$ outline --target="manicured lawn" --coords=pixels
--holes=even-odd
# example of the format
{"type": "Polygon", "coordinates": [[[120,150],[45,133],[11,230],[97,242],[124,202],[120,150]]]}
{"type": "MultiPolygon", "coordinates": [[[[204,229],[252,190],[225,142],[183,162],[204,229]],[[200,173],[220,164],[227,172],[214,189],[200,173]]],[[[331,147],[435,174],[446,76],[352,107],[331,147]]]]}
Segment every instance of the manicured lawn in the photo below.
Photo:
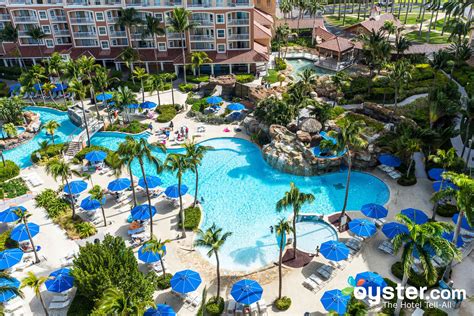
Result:
{"type": "Polygon", "coordinates": [[[345,22],[344,26],[342,23],[343,21],[343,17],[341,13],[341,17],[339,20],[337,19],[338,15],[336,14],[334,15],[325,16],[326,19],[329,24],[336,26],[341,26],[339,27],[345,26],[343,27],[348,27],[359,22],[363,20],[362,17],[359,19],[357,19],[357,16],[352,16],[346,15],[345,22]]]}
{"type": "MultiPolygon", "coordinates": [[[[418,17],[418,13],[409,13],[407,17],[407,20],[405,24],[408,25],[419,24],[421,20],[421,16],[419,20],[418,17]]],[[[405,12],[402,10],[399,20],[403,23],[405,22],[405,12]]],[[[424,18],[423,16],[423,21],[426,22],[430,20],[431,15],[427,13],[426,12],[424,18]]]]}
{"type": "Polygon", "coordinates": [[[275,69],[270,69],[268,72],[267,77],[266,75],[263,79],[267,82],[270,83],[274,83],[278,82],[278,71],[274,70],[275,69]]]}
{"type": "MultiPolygon", "coordinates": [[[[435,25],[436,25],[436,30],[441,31],[442,31],[443,25],[444,25],[444,21],[445,19],[443,18],[438,20],[435,25]]],[[[445,31],[445,35],[446,33],[447,32],[451,32],[452,28],[452,25],[451,27],[447,21],[445,31]]],[[[453,20],[455,19],[450,19],[450,21],[453,20]]]]}
{"type": "MultiPolygon", "coordinates": [[[[419,37],[419,35],[418,31],[414,31],[409,33],[405,34],[406,38],[409,40],[420,43],[427,43],[427,31],[422,31],[421,33],[421,37],[419,37]]],[[[430,36],[429,43],[434,44],[439,44],[448,43],[449,34],[444,34],[442,37],[440,33],[432,32],[431,32],[430,36]]]]}

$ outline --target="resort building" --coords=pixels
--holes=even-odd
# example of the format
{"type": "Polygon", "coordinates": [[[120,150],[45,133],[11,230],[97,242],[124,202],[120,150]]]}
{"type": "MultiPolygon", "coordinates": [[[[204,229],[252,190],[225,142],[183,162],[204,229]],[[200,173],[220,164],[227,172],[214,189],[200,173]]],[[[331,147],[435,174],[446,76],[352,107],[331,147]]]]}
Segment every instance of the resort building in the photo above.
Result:
{"type": "Polygon", "coordinates": [[[368,34],[373,31],[378,32],[384,25],[386,21],[392,22],[394,26],[398,29],[403,27],[403,24],[391,13],[380,14],[379,10],[372,9],[371,15],[368,19],[361,22],[355,24],[345,29],[347,32],[359,35],[362,34],[368,34]]]}
{"type": "Polygon", "coordinates": [[[131,47],[137,50],[140,60],[149,71],[182,71],[182,46],[186,48],[188,59],[194,51],[205,51],[213,62],[203,67],[202,72],[217,75],[238,72],[254,72],[266,67],[269,57],[269,46],[275,5],[270,2],[247,0],[0,0],[0,29],[10,22],[18,29],[19,37],[18,46],[14,43],[2,43],[0,55],[5,65],[18,64],[19,58],[28,63],[35,63],[57,51],[65,58],[76,58],[84,54],[92,56],[105,65],[119,70],[123,62],[120,55],[124,48],[131,47]],[[144,36],[142,26],[132,27],[129,35],[124,27],[117,24],[121,9],[134,7],[144,21],[147,15],[153,15],[162,22],[162,26],[166,31],[164,35],[144,36]],[[168,20],[173,8],[181,6],[192,12],[191,17],[194,28],[183,36],[168,30],[168,20]],[[28,31],[39,26],[46,35],[44,39],[36,40],[28,36],[28,31]]]}

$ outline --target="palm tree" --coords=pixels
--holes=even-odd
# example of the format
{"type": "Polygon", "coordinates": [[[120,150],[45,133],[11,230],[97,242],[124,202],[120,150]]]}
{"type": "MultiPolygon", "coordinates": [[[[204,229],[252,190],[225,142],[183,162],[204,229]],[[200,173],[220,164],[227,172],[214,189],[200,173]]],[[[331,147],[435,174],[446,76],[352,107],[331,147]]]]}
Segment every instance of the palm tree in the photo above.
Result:
{"type": "Polygon", "coordinates": [[[221,248],[225,242],[232,234],[232,232],[227,232],[222,234],[222,228],[218,228],[214,222],[211,227],[204,231],[200,229],[197,230],[197,237],[194,242],[195,246],[207,248],[209,250],[207,253],[208,257],[212,257],[213,254],[216,258],[217,284],[217,297],[220,298],[220,265],[218,253],[221,248]]]}
{"type": "Polygon", "coordinates": [[[293,7],[293,5],[292,0],[281,0],[279,3],[279,8],[284,17],[285,21],[285,25],[292,11],[293,7]]]}
{"type": "Polygon", "coordinates": [[[398,94],[401,87],[411,79],[412,65],[406,59],[401,59],[392,64],[387,67],[390,71],[387,77],[390,83],[394,89],[394,105],[397,109],[398,101],[398,94]]]}
{"type": "Polygon", "coordinates": [[[165,245],[172,241],[168,239],[163,241],[161,239],[157,240],[156,238],[152,237],[150,240],[145,243],[143,252],[144,251],[149,251],[156,254],[159,254],[160,262],[162,268],[163,276],[164,277],[166,277],[165,267],[164,265],[163,258],[165,254],[165,245]]]}
{"type": "Polygon", "coordinates": [[[162,75],[162,76],[165,81],[169,80],[170,81],[171,89],[172,103],[173,107],[175,105],[174,90],[173,81],[174,77],[173,74],[167,73],[166,73],[162,75]]]}
{"type": "MultiPolygon", "coordinates": [[[[4,296],[3,295],[7,292],[12,293],[16,296],[22,298],[24,298],[24,294],[22,290],[11,283],[8,283],[0,287],[0,295],[4,296]]],[[[10,281],[16,280],[10,274],[10,273],[5,270],[1,271],[0,272],[0,278],[9,280],[10,281]]],[[[4,316],[5,315],[4,311],[4,307],[3,303],[1,307],[0,305],[0,315],[4,316]]]]}
{"type": "MultiPolygon", "coordinates": [[[[134,67],[134,63],[137,62],[140,58],[138,52],[131,47],[125,47],[127,48],[123,49],[120,55],[119,54],[120,58],[131,71],[133,71],[134,67]]],[[[135,84],[135,80],[133,76],[131,76],[133,84],[134,82],[135,84]]]]}
{"type": "Polygon", "coordinates": [[[127,8],[125,9],[121,8],[118,14],[117,26],[118,25],[126,29],[128,44],[129,47],[132,48],[131,39],[131,28],[140,24],[143,22],[139,16],[138,12],[135,8],[131,7],[132,8],[127,8]]]}
{"type": "MultiPolygon", "coordinates": [[[[46,170],[47,174],[51,175],[54,179],[61,178],[61,182],[70,188],[69,183],[69,179],[74,172],[73,172],[71,164],[62,159],[57,158],[53,158],[48,160],[46,166],[46,170]]],[[[75,219],[75,205],[73,199],[70,199],[72,211],[72,218],[75,219]]]]}
{"type": "Polygon", "coordinates": [[[47,82],[42,85],[42,89],[46,95],[50,95],[49,96],[55,105],[57,103],[52,94],[53,91],[56,87],[56,85],[50,82],[47,82]]]}
{"type": "Polygon", "coordinates": [[[184,212],[181,191],[182,181],[182,177],[185,171],[191,168],[191,166],[187,156],[184,154],[172,153],[174,154],[170,154],[166,157],[165,164],[165,168],[173,172],[175,172],[178,179],[178,190],[179,194],[180,214],[182,229],[182,238],[186,238],[185,225],[185,214],[184,212]]]}
{"type": "Polygon", "coordinates": [[[155,90],[157,93],[157,100],[158,106],[161,106],[160,93],[160,91],[164,89],[165,85],[161,76],[157,74],[152,74],[148,77],[147,82],[147,84],[150,90],[150,96],[155,90]]]}
{"type": "Polygon", "coordinates": [[[361,35],[360,38],[363,44],[363,51],[364,57],[367,63],[370,68],[370,77],[372,78],[374,74],[374,70],[377,70],[378,73],[382,67],[390,57],[391,50],[391,46],[385,37],[383,30],[376,31],[372,30],[368,35],[366,34],[361,35]]]}
{"type": "Polygon", "coordinates": [[[107,224],[104,207],[104,201],[106,196],[106,192],[98,185],[95,185],[89,192],[89,194],[92,196],[90,197],[92,200],[96,200],[99,202],[103,217],[104,225],[105,226],[107,226],[107,224]]]}
{"type": "Polygon", "coordinates": [[[397,59],[398,59],[400,55],[406,51],[411,46],[411,42],[405,37],[399,34],[396,38],[395,41],[394,45],[397,53],[397,59]]]}
{"type": "MultiPolygon", "coordinates": [[[[314,32],[315,27],[316,23],[316,18],[319,12],[324,12],[324,8],[323,1],[321,0],[309,0],[308,3],[307,10],[310,15],[313,19],[313,23],[312,32],[314,32]]],[[[315,37],[313,33],[312,35],[312,44],[314,44],[315,37]]]]}
{"type": "Polygon", "coordinates": [[[28,271],[27,275],[28,276],[22,279],[21,288],[30,287],[28,288],[34,289],[33,290],[35,294],[39,299],[44,310],[45,315],[48,316],[49,314],[45,303],[43,298],[41,294],[41,288],[48,278],[44,276],[39,277],[32,272],[33,271],[28,271]]]}
{"type": "Polygon", "coordinates": [[[142,98],[142,102],[145,102],[145,90],[144,83],[147,79],[149,76],[145,68],[138,67],[133,70],[132,75],[135,78],[140,81],[141,86],[142,98]]]}
{"type": "Polygon", "coordinates": [[[341,211],[340,220],[339,218],[341,224],[345,215],[346,211],[349,192],[350,183],[352,166],[352,151],[358,149],[363,148],[367,145],[367,141],[361,136],[365,126],[364,122],[359,120],[353,121],[345,118],[338,123],[340,131],[337,135],[337,142],[338,152],[345,152],[347,157],[348,169],[345,194],[343,207],[341,211]]]}
{"type": "Polygon", "coordinates": [[[27,232],[28,238],[33,250],[35,258],[35,263],[39,263],[41,261],[40,260],[37,253],[35,245],[28,226],[28,219],[31,215],[29,212],[25,211],[24,212],[17,208],[14,212],[18,217],[17,223],[20,224],[20,223],[24,224],[26,232],[27,232]]]}
{"type": "Polygon", "coordinates": [[[461,109],[461,113],[463,117],[466,127],[466,129],[463,144],[463,148],[460,157],[464,157],[464,154],[468,144],[469,134],[471,129],[471,125],[474,119],[474,98],[470,97],[467,101],[464,109],[461,109]]]}
{"type": "Polygon", "coordinates": [[[95,309],[92,315],[108,315],[117,315],[126,316],[139,315],[143,315],[146,310],[149,306],[155,307],[156,306],[153,300],[136,302],[131,300],[129,295],[127,295],[119,288],[112,287],[105,290],[101,299],[97,301],[95,309]]]}
{"type": "Polygon", "coordinates": [[[129,87],[125,86],[126,87],[119,87],[115,95],[116,97],[117,104],[120,109],[127,114],[127,121],[130,122],[129,112],[128,109],[128,105],[138,103],[136,95],[129,87]]]}
{"type": "Polygon", "coordinates": [[[293,259],[295,259],[297,255],[296,251],[297,247],[296,220],[303,205],[307,203],[312,203],[315,198],[313,194],[309,193],[310,194],[300,192],[300,191],[292,181],[290,184],[290,190],[285,193],[284,197],[277,202],[276,207],[277,212],[281,212],[281,211],[286,209],[292,207],[293,211],[293,215],[292,224],[294,238],[293,241],[293,259]]]}
{"type": "Polygon", "coordinates": [[[12,42],[15,44],[15,48],[20,58],[19,62],[20,66],[21,67],[25,66],[26,67],[27,66],[23,64],[21,51],[19,48],[19,46],[18,27],[14,26],[11,22],[7,22],[4,26],[4,27],[0,34],[0,40],[2,43],[5,42],[12,42]]]}
{"type": "Polygon", "coordinates": [[[436,23],[436,21],[433,23],[433,17],[436,16],[436,20],[437,20],[438,13],[441,8],[441,0],[430,0],[429,8],[431,11],[431,16],[426,37],[426,42],[429,43],[430,41],[430,37],[431,31],[433,24],[437,24],[436,23]]]}
{"type": "Polygon", "coordinates": [[[136,193],[135,188],[134,179],[132,171],[132,163],[136,155],[136,141],[132,138],[126,138],[124,142],[120,143],[118,148],[117,153],[120,159],[120,161],[117,166],[116,173],[118,177],[121,173],[121,168],[125,166],[128,170],[129,175],[131,183],[133,202],[134,208],[137,204],[136,193]]]}
{"type": "Polygon", "coordinates": [[[294,233],[293,227],[292,227],[291,223],[284,218],[283,218],[278,221],[278,222],[274,227],[276,234],[276,236],[280,236],[279,245],[278,244],[279,250],[279,286],[278,299],[282,299],[282,264],[283,250],[285,246],[284,243],[284,236],[286,236],[290,234],[290,233],[294,233]]]}
{"type": "Polygon", "coordinates": [[[196,204],[198,196],[198,188],[199,178],[198,167],[202,164],[202,160],[205,154],[214,148],[210,146],[198,145],[193,138],[191,141],[184,143],[184,147],[186,150],[186,157],[190,165],[190,169],[194,172],[195,176],[195,192],[193,206],[194,208],[196,204]]]}
{"type": "MultiPolygon", "coordinates": [[[[443,232],[450,231],[452,227],[449,223],[433,222],[428,222],[421,225],[417,225],[407,217],[401,214],[397,214],[396,219],[408,227],[408,233],[402,233],[393,238],[394,253],[396,253],[401,249],[403,249],[401,260],[403,267],[403,276],[401,286],[405,288],[411,273],[414,260],[414,253],[417,253],[422,266],[425,279],[429,282],[433,282],[437,279],[438,275],[437,269],[433,265],[431,261],[432,256],[429,251],[432,250],[441,258],[450,260],[459,257],[460,253],[453,244],[441,236],[443,232]]],[[[394,314],[399,316],[401,308],[401,296],[399,296],[394,314]]]]}
{"type": "Polygon", "coordinates": [[[161,27],[161,23],[160,20],[152,15],[146,15],[144,23],[143,33],[142,35],[144,38],[148,36],[152,36],[154,43],[154,47],[155,59],[157,59],[156,56],[156,51],[158,47],[156,36],[160,36],[165,34],[165,30],[161,27]]]}
{"type": "Polygon", "coordinates": [[[31,37],[37,44],[40,54],[41,58],[43,58],[43,52],[41,46],[43,45],[43,41],[42,40],[47,36],[43,31],[41,27],[37,26],[33,26],[32,28],[27,31],[27,35],[31,37]]]}
{"type": "Polygon", "coordinates": [[[42,81],[47,78],[45,74],[45,68],[38,64],[32,67],[27,73],[23,73],[25,74],[25,79],[28,80],[28,77],[35,84],[39,89],[40,92],[44,103],[46,103],[44,94],[42,86],[42,81]]]}
{"type": "Polygon", "coordinates": [[[60,126],[60,125],[57,121],[53,120],[51,120],[47,122],[46,123],[43,127],[46,131],[47,133],[51,135],[52,142],[54,145],[54,136],[55,132],[60,126]]]}
{"type": "Polygon", "coordinates": [[[186,32],[189,32],[194,26],[190,21],[191,12],[181,7],[175,7],[173,10],[171,15],[169,19],[168,26],[169,30],[173,32],[179,33],[181,34],[182,44],[181,46],[183,63],[183,69],[184,83],[187,84],[186,73],[186,60],[184,42],[186,32]]]}
{"type": "Polygon", "coordinates": [[[68,90],[78,97],[80,101],[83,116],[85,131],[86,129],[87,141],[86,146],[89,147],[90,145],[90,137],[87,118],[84,104],[84,100],[86,96],[86,90],[87,88],[85,84],[81,81],[77,79],[74,79],[69,82],[69,85],[68,90]]]}
{"type": "Polygon", "coordinates": [[[195,72],[197,68],[197,70],[199,78],[201,74],[200,71],[200,67],[204,64],[212,62],[212,61],[208,56],[206,52],[202,51],[195,51],[197,52],[193,52],[191,56],[191,61],[193,68],[193,69],[195,72]]]}
{"type": "Polygon", "coordinates": [[[12,123],[7,123],[2,126],[2,133],[5,132],[9,138],[14,138],[18,136],[18,131],[14,124],[12,123]]]}
{"type": "Polygon", "coordinates": [[[79,68],[80,73],[84,74],[87,78],[89,84],[88,85],[90,93],[91,101],[95,106],[96,113],[97,115],[97,119],[99,119],[100,115],[95,98],[95,92],[93,82],[93,73],[100,67],[96,62],[95,58],[92,56],[88,56],[82,55],[77,61],[79,68]]]}
{"type": "Polygon", "coordinates": [[[64,67],[65,64],[61,56],[58,52],[54,52],[50,57],[49,59],[44,60],[45,67],[47,73],[50,78],[50,81],[53,81],[53,77],[60,77],[63,75],[64,67]]]}
{"type": "MultiPolygon", "coordinates": [[[[131,136],[127,136],[126,141],[130,142],[130,145],[134,147],[135,158],[138,160],[141,170],[142,176],[144,181],[149,208],[150,224],[150,236],[153,237],[153,222],[152,217],[153,215],[152,210],[152,206],[148,184],[144,165],[145,159],[155,167],[158,173],[162,171],[162,162],[156,157],[152,153],[151,147],[150,146],[146,139],[142,138],[138,141],[131,136]]],[[[163,152],[166,152],[166,147],[160,143],[155,146],[163,152]]]]}
{"type": "Polygon", "coordinates": [[[316,72],[312,69],[311,68],[307,68],[303,70],[304,71],[297,74],[300,79],[297,84],[301,87],[302,91],[305,95],[309,95],[312,90],[313,90],[313,86],[316,82],[317,78],[316,72]]]}

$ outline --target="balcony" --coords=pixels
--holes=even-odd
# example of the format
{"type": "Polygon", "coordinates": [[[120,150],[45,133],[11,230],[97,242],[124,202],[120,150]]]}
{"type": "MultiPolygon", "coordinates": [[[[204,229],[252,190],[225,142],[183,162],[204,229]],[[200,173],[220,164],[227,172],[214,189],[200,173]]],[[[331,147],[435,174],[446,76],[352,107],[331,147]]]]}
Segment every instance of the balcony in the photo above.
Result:
{"type": "Polygon", "coordinates": [[[97,33],[95,32],[75,32],[73,33],[75,38],[95,38],[97,37],[97,33]]]}
{"type": "Polygon", "coordinates": [[[249,23],[249,19],[228,19],[227,24],[228,26],[235,25],[248,25],[249,23]]]}
{"type": "Polygon", "coordinates": [[[122,1],[120,0],[105,0],[104,4],[107,5],[122,5],[122,1]]]}
{"type": "Polygon", "coordinates": [[[73,24],[95,24],[95,22],[93,18],[91,17],[78,17],[74,18],[70,18],[70,23],[73,24]]]}
{"type": "Polygon", "coordinates": [[[229,35],[228,38],[230,40],[246,40],[250,39],[250,34],[231,34],[233,35],[229,35]]]}
{"type": "Polygon", "coordinates": [[[210,35],[190,35],[190,41],[214,41],[214,36],[210,35]]]}
{"type": "Polygon", "coordinates": [[[192,22],[196,25],[193,25],[198,27],[201,26],[207,26],[214,25],[214,21],[207,19],[192,19],[192,22]]]}
{"type": "Polygon", "coordinates": [[[10,15],[8,14],[0,14],[0,21],[10,21],[10,15]]]}
{"type": "Polygon", "coordinates": [[[212,2],[208,1],[190,1],[188,2],[187,3],[187,7],[210,7],[212,6],[212,2]]]}
{"type": "Polygon", "coordinates": [[[114,24],[118,22],[119,18],[118,16],[114,16],[112,17],[107,17],[107,23],[114,24]]]}
{"type": "Polygon", "coordinates": [[[38,21],[38,17],[36,16],[14,16],[13,18],[14,22],[19,23],[37,23],[38,21]]]}
{"type": "Polygon", "coordinates": [[[54,30],[53,32],[55,36],[70,36],[70,31],[65,29],[61,30],[54,30]]]}
{"type": "Polygon", "coordinates": [[[131,39],[134,40],[150,40],[153,38],[150,36],[145,36],[144,38],[143,33],[139,32],[136,32],[131,34],[131,39]]]}
{"type": "Polygon", "coordinates": [[[50,19],[53,22],[66,22],[67,20],[67,19],[66,15],[53,15],[55,16],[51,16],[50,19]]]}
{"type": "Polygon", "coordinates": [[[172,1],[165,0],[164,5],[167,6],[181,6],[182,4],[182,0],[178,0],[172,1]]]}
{"type": "Polygon", "coordinates": [[[126,32],[127,31],[110,31],[109,29],[109,36],[112,37],[127,37],[126,32]]]}
{"type": "Polygon", "coordinates": [[[140,7],[159,6],[161,5],[159,0],[143,0],[141,1],[135,1],[127,2],[126,5],[128,7],[133,7],[137,6],[140,7]]]}
{"type": "Polygon", "coordinates": [[[87,6],[91,5],[88,0],[68,0],[67,3],[67,5],[80,6],[87,6]]]}
{"type": "Polygon", "coordinates": [[[21,37],[30,37],[28,34],[29,31],[25,30],[19,30],[18,32],[18,36],[21,37]]]}
{"type": "Polygon", "coordinates": [[[227,4],[230,7],[248,6],[250,6],[250,1],[242,0],[244,1],[240,0],[236,1],[235,0],[233,1],[228,1],[227,4]]]}
{"type": "Polygon", "coordinates": [[[180,33],[167,33],[167,38],[170,39],[183,39],[186,37],[180,33]]]}

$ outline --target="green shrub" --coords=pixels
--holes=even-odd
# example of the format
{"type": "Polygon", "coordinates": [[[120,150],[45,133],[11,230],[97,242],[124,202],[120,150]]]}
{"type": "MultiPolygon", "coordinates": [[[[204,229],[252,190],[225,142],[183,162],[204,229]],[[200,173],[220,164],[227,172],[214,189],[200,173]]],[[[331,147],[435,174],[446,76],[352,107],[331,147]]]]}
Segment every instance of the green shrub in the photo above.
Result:
{"type": "Polygon", "coordinates": [[[19,166],[14,163],[15,162],[9,160],[5,160],[5,166],[0,160],[0,181],[5,181],[14,177],[18,176],[20,172],[20,170],[19,166]]]}
{"type": "Polygon", "coordinates": [[[0,199],[9,198],[13,198],[26,194],[28,191],[28,187],[23,179],[19,178],[16,178],[11,180],[7,182],[0,182],[0,199]]]}
{"type": "Polygon", "coordinates": [[[287,66],[287,65],[286,61],[282,58],[276,57],[275,60],[275,69],[279,71],[284,70],[286,70],[287,66]]]}
{"type": "Polygon", "coordinates": [[[169,122],[175,117],[177,113],[176,108],[174,105],[170,104],[165,104],[167,105],[162,105],[158,107],[157,107],[156,111],[158,114],[157,121],[161,123],[169,122]]]}
{"type": "Polygon", "coordinates": [[[367,315],[368,308],[367,305],[362,302],[358,300],[352,295],[347,308],[346,314],[351,315],[359,316],[360,315],[367,315]]]}
{"type": "Polygon", "coordinates": [[[274,307],[280,311],[285,311],[289,309],[292,303],[291,298],[285,296],[280,299],[276,299],[274,302],[274,307]]]}
{"type": "Polygon", "coordinates": [[[49,218],[54,219],[63,214],[67,213],[70,209],[70,203],[63,199],[59,198],[58,193],[51,189],[47,189],[38,194],[35,198],[36,206],[44,208],[49,218]]]}
{"type": "Polygon", "coordinates": [[[71,101],[62,102],[58,103],[50,102],[45,102],[39,101],[37,102],[36,102],[35,106],[46,107],[55,109],[61,111],[67,111],[69,106],[73,105],[71,101]]]}
{"type": "Polygon", "coordinates": [[[94,302],[82,295],[75,295],[73,300],[67,312],[67,316],[88,316],[92,314],[92,311],[95,305],[94,302]]]}
{"type": "Polygon", "coordinates": [[[143,132],[148,129],[148,124],[142,123],[136,120],[132,120],[129,124],[121,125],[117,123],[112,124],[107,126],[106,131],[116,131],[126,133],[134,134],[138,134],[143,132]]]}
{"type": "MultiPolygon", "coordinates": [[[[192,230],[197,229],[201,219],[201,211],[199,207],[189,207],[184,210],[185,216],[185,222],[184,220],[185,229],[190,230],[192,230]]],[[[180,221],[178,225],[181,229],[182,226],[180,221]]]]}
{"type": "MultiPolygon", "coordinates": [[[[163,274],[160,273],[157,277],[157,290],[163,290],[167,289],[171,287],[170,281],[173,276],[172,274],[168,273],[164,274],[166,275],[164,277],[163,274]]],[[[160,264],[159,261],[158,264],[160,264]]]]}
{"type": "Polygon", "coordinates": [[[208,75],[203,75],[194,77],[187,76],[187,80],[193,83],[200,84],[198,83],[209,82],[210,76],[208,75]]]}
{"type": "Polygon", "coordinates": [[[237,75],[236,76],[236,81],[240,83],[247,83],[251,82],[255,80],[255,76],[252,74],[239,74],[237,75]]]}
{"type": "Polygon", "coordinates": [[[179,85],[179,90],[182,92],[189,92],[193,90],[194,88],[194,84],[189,83],[185,84],[186,83],[182,83],[180,84],[179,85]]]}
{"type": "Polygon", "coordinates": [[[219,297],[211,297],[206,304],[206,311],[208,315],[213,316],[221,315],[224,309],[224,302],[223,298],[219,297]]]}
{"type": "Polygon", "coordinates": [[[112,159],[114,152],[104,147],[95,145],[91,145],[88,147],[84,148],[75,155],[74,158],[75,159],[79,162],[81,162],[85,159],[85,155],[90,152],[93,151],[98,150],[103,151],[107,153],[107,157],[104,161],[106,165],[111,165],[113,159],[112,159]]]}
{"type": "MultiPolygon", "coordinates": [[[[429,288],[435,287],[437,285],[443,274],[443,268],[439,267],[440,268],[436,268],[438,273],[438,278],[434,281],[436,282],[428,282],[424,276],[423,274],[418,274],[412,270],[410,272],[410,276],[408,280],[408,284],[415,287],[421,287],[425,286],[429,288]]],[[[403,277],[403,266],[401,262],[397,262],[392,265],[391,270],[391,271],[393,275],[401,280],[403,277]]]]}
{"type": "Polygon", "coordinates": [[[264,78],[263,76],[264,83],[265,82],[272,84],[278,82],[278,76],[279,72],[277,70],[273,69],[269,69],[267,74],[264,78]]]}
{"type": "Polygon", "coordinates": [[[68,143],[64,143],[60,144],[50,144],[45,148],[41,148],[34,151],[33,152],[30,157],[30,158],[34,164],[40,161],[40,159],[45,159],[45,158],[49,159],[61,155],[67,149],[68,145],[68,143]],[[40,158],[38,158],[38,153],[39,155],[40,158]]]}
{"type": "Polygon", "coordinates": [[[17,66],[9,66],[7,67],[2,65],[1,67],[0,65],[0,74],[1,78],[5,79],[14,80],[18,80],[22,72],[22,71],[21,67],[17,66]]]}
{"type": "Polygon", "coordinates": [[[87,238],[96,234],[97,230],[95,226],[90,222],[80,222],[74,224],[74,227],[78,234],[81,239],[86,238],[87,238]]]}
{"type": "Polygon", "coordinates": [[[19,246],[18,242],[10,238],[11,230],[12,229],[9,229],[0,234],[0,251],[4,251],[6,249],[18,248],[19,246]]]}
{"type": "Polygon", "coordinates": [[[412,175],[411,174],[408,178],[404,173],[397,181],[398,184],[402,186],[411,186],[416,184],[417,182],[416,176],[412,175]]]}
{"type": "Polygon", "coordinates": [[[439,204],[436,209],[436,213],[440,216],[444,217],[448,217],[450,218],[455,214],[459,212],[459,211],[456,206],[457,205],[449,204],[439,204]]]}
{"type": "Polygon", "coordinates": [[[191,110],[195,112],[201,112],[201,114],[208,105],[206,100],[208,98],[206,97],[197,99],[197,98],[188,97],[188,98],[186,101],[187,104],[191,105],[191,110]]]}

